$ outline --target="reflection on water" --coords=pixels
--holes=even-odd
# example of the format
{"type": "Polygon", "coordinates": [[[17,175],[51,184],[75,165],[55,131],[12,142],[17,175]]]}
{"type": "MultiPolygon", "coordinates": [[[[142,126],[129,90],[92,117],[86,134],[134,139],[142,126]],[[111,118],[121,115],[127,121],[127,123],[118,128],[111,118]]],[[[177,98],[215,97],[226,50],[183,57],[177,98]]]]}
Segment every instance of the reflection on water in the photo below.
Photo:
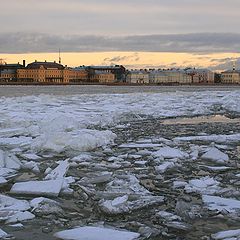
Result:
{"type": "Polygon", "coordinates": [[[238,118],[236,118],[232,119],[227,117],[223,115],[215,115],[211,116],[203,116],[188,118],[180,118],[168,119],[163,121],[162,124],[166,125],[181,124],[192,124],[209,123],[240,123],[240,119],[238,118]]]}

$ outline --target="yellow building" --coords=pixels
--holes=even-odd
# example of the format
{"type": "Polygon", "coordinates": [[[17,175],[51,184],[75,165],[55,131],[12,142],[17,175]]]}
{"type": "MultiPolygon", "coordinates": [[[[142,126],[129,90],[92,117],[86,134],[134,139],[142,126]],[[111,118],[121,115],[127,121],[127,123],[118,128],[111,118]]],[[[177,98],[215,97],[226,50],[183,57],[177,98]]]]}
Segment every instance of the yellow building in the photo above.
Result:
{"type": "Polygon", "coordinates": [[[39,62],[35,61],[35,62],[28,64],[26,68],[17,70],[17,77],[18,81],[25,81],[38,82],[59,83],[68,83],[70,78],[70,70],[62,65],[55,62],[39,62]]]}
{"type": "Polygon", "coordinates": [[[20,69],[17,70],[17,81],[22,82],[31,82],[52,83],[66,83],[73,82],[86,81],[88,75],[86,71],[82,69],[83,70],[75,70],[62,65],[55,62],[39,62],[35,61],[35,62],[28,64],[26,68],[20,69]]]}
{"type": "Polygon", "coordinates": [[[113,73],[104,71],[94,71],[94,74],[90,75],[90,81],[92,82],[107,83],[114,83],[115,81],[115,75],[113,73]]]}
{"type": "Polygon", "coordinates": [[[231,70],[233,71],[226,71],[221,73],[221,82],[227,84],[240,84],[240,71],[236,70],[231,70]]]}

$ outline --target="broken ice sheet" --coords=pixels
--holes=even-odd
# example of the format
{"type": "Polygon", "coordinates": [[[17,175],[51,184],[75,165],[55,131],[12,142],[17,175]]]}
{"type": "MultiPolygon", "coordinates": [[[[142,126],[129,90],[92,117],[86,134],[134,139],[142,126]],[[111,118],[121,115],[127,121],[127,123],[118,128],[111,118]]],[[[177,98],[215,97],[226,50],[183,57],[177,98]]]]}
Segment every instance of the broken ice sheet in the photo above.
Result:
{"type": "Polygon", "coordinates": [[[48,196],[57,197],[59,194],[62,188],[63,184],[63,179],[58,179],[56,180],[36,181],[32,181],[15,183],[12,187],[10,191],[10,193],[14,194],[29,195],[48,196]]]}
{"type": "Polygon", "coordinates": [[[34,217],[35,219],[35,215],[29,212],[30,211],[25,211],[23,212],[17,212],[11,216],[7,219],[6,223],[13,223],[20,222],[33,219],[34,217]]]}
{"type": "Polygon", "coordinates": [[[73,132],[64,132],[58,131],[54,132],[50,131],[34,139],[32,143],[32,149],[36,151],[51,151],[59,153],[65,151],[70,151],[74,150],[79,151],[90,151],[99,147],[107,145],[112,143],[116,137],[114,133],[108,130],[104,131],[93,130],[87,129],[83,129],[73,132]]]}
{"type": "Polygon", "coordinates": [[[215,147],[209,147],[211,148],[207,149],[206,153],[205,153],[200,157],[203,159],[209,160],[213,161],[217,163],[225,163],[229,161],[229,159],[228,155],[222,152],[218,149],[215,147]]]}
{"type": "Polygon", "coordinates": [[[5,221],[7,222],[5,223],[14,223],[19,221],[23,221],[31,219],[33,219],[35,216],[27,210],[28,210],[31,208],[29,202],[25,200],[19,200],[8,196],[2,195],[0,195],[0,220],[5,221]]]}
{"type": "Polygon", "coordinates": [[[74,229],[58,232],[54,234],[55,237],[66,240],[113,240],[111,239],[118,240],[134,240],[136,239],[141,235],[137,233],[124,230],[119,230],[107,228],[97,227],[92,227],[88,226],[90,227],[79,227],[74,229]]]}
{"type": "Polygon", "coordinates": [[[30,205],[32,208],[31,212],[45,214],[61,213],[63,212],[63,211],[59,202],[55,201],[54,200],[42,197],[38,197],[40,198],[35,198],[30,201],[30,205]]]}
{"type": "Polygon", "coordinates": [[[140,196],[136,198],[138,199],[131,199],[127,196],[129,195],[123,195],[125,196],[114,198],[116,199],[110,200],[100,200],[99,205],[101,210],[106,213],[109,214],[115,214],[128,213],[134,210],[135,210],[147,207],[152,205],[157,204],[164,202],[164,197],[160,196],[140,196]]]}
{"type": "Polygon", "coordinates": [[[48,174],[45,178],[45,180],[51,180],[62,179],[66,174],[69,168],[69,165],[68,160],[64,160],[66,161],[60,161],[58,162],[58,166],[49,173],[48,174]]]}
{"type": "Polygon", "coordinates": [[[20,160],[12,153],[1,150],[0,151],[0,167],[2,168],[6,168],[18,170],[22,167],[22,164],[20,160]]]}
{"type": "Polygon", "coordinates": [[[240,201],[235,199],[229,198],[224,198],[216,196],[207,195],[203,195],[202,198],[202,199],[204,203],[208,208],[210,210],[216,210],[221,211],[225,210],[230,213],[235,213],[236,211],[239,212],[240,210],[240,201]]]}
{"type": "Polygon", "coordinates": [[[8,234],[4,231],[1,229],[0,230],[0,239],[1,239],[8,236],[8,234]]]}
{"type": "Polygon", "coordinates": [[[187,193],[196,192],[202,194],[214,194],[218,192],[218,191],[222,189],[219,185],[221,183],[208,176],[207,177],[203,177],[199,179],[194,179],[190,180],[188,184],[184,186],[186,187],[184,188],[187,193]]]}
{"type": "Polygon", "coordinates": [[[163,147],[158,150],[158,151],[152,153],[154,154],[151,154],[155,157],[172,158],[176,158],[183,159],[189,157],[188,153],[182,151],[178,149],[170,147],[166,146],[168,147],[163,147]]]}
{"type": "Polygon", "coordinates": [[[133,175],[114,175],[115,179],[107,184],[106,187],[105,191],[110,193],[113,192],[123,194],[121,195],[128,194],[135,194],[146,195],[151,194],[147,189],[140,185],[139,180],[133,175]]]}
{"type": "Polygon", "coordinates": [[[233,230],[221,231],[215,234],[212,234],[211,237],[216,240],[222,240],[220,239],[231,240],[229,239],[234,240],[238,240],[240,236],[240,229],[235,229],[237,230],[233,230]]]}
{"type": "Polygon", "coordinates": [[[209,142],[224,143],[222,144],[229,143],[238,143],[240,140],[240,133],[235,133],[237,134],[221,135],[215,135],[217,134],[210,135],[196,136],[178,137],[174,138],[175,141],[200,141],[209,142]]]}

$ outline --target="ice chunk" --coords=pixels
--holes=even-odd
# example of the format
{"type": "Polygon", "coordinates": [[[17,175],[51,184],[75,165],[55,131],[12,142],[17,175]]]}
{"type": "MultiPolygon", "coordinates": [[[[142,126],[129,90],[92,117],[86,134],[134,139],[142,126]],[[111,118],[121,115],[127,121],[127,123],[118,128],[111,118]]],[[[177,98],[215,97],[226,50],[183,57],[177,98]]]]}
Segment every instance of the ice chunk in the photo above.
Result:
{"type": "Polygon", "coordinates": [[[10,216],[6,222],[7,223],[13,223],[29,220],[35,218],[35,215],[27,211],[23,212],[18,212],[11,216],[11,218],[10,216]]]}
{"type": "Polygon", "coordinates": [[[42,197],[38,197],[40,198],[35,198],[30,201],[30,204],[33,209],[32,208],[32,212],[40,213],[45,214],[49,214],[62,212],[62,210],[60,205],[61,204],[51,199],[46,198],[42,197]]]}
{"type": "Polygon", "coordinates": [[[162,144],[146,143],[129,143],[127,144],[122,144],[118,147],[123,148],[152,148],[161,147],[162,145],[162,144]]]}
{"type": "Polygon", "coordinates": [[[203,159],[211,160],[218,163],[224,163],[228,161],[229,161],[229,159],[228,155],[222,152],[216,148],[214,147],[210,147],[212,148],[209,148],[207,152],[200,157],[203,159]]]}
{"type": "Polygon", "coordinates": [[[211,210],[217,210],[219,211],[226,210],[230,213],[234,213],[236,210],[240,210],[240,201],[235,199],[228,198],[224,198],[216,196],[207,195],[203,195],[202,198],[204,203],[208,205],[208,209],[211,210]]]}
{"type": "Polygon", "coordinates": [[[72,133],[74,132],[59,132],[61,131],[53,132],[51,131],[34,139],[32,144],[32,148],[37,151],[48,150],[56,152],[62,152],[67,150],[90,151],[96,148],[112,143],[116,137],[114,133],[108,130],[104,131],[93,130],[87,129],[83,129],[72,133]]]}
{"type": "Polygon", "coordinates": [[[113,192],[123,194],[138,194],[143,195],[150,194],[150,193],[147,189],[140,185],[139,180],[133,175],[130,175],[126,176],[116,176],[119,177],[110,182],[106,185],[106,191],[109,192],[113,192]]]}
{"type": "Polygon", "coordinates": [[[100,200],[99,205],[101,209],[103,212],[111,215],[114,214],[119,214],[131,212],[131,211],[147,207],[152,205],[161,203],[164,201],[164,197],[160,196],[143,196],[136,200],[128,200],[128,196],[126,195],[124,196],[115,198],[114,200],[100,200]]]}
{"type": "Polygon", "coordinates": [[[179,141],[202,141],[209,142],[226,143],[238,143],[240,140],[240,133],[236,133],[238,134],[224,135],[217,135],[197,136],[179,137],[174,138],[174,140],[179,141]]]}
{"type": "Polygon", "coordinates": [[[0,176],[6,178],[12,177],[15,176],[16,170],[5,168],[0,167],[0,176]]]}
{"type": "Polygon", "coordinates": [[[0,194],[0,212],[4,210],[4,211],[8,210],[19,211],[25,211],[29,209],[30,209],[30,205],[28,201],[24,200],[20,200],[7,196],[0,194]]]}
{"type": "Polygon", "coordinates": [[[214,239],[219,240],[224,239],[228,239],[232,238],[237,240],[238,238],[239,240],[240,234],[240,229],[235,229],[237,230],[232,230],[222,231],[215,234],[213,234],[210,236],[214,239]]]}
{"type": "Polygon", "coordinates": [[[168,147],[163,147],[161,148],[157,151],[153,153],[153,156],[157,157],[172,158],[177,158],[181,159],[189,157],[188,156],[188,154],[178,149],[169,147],[167,146],[168,147]]]}
{"type": "Polygon", "coordinates": [[[57,164],[60,164],[45,177],[45,180],[54,179],[60,179],[58,178],[62,179],[66,174],[68,170],[69,166],[68,160],[64,160],[66,161],[61,161],[57,164]]]}
{"type": "Polygon", "coordinates": [[[54,236],[61,239],[68,240],[113,240],[111,239],[118,240],[132,240],[136,239],[141,235],[139,234],[134,232],[111,229],[98,227],[92,227],[88,226],[86,227],[81,227],[69,230],[67,230],[55,233],[54,236]]]}
{"type": "Polygon", "coordinates": [[[111,202],[111,205],[115,207],[116,206],[126,203],[128,199],[128,195],[124,195],[124,196],[116,198],[111,202]]]}
{"type": "Polygon", "coordinates": [[[38,161],[42,158],[41,157],[33,153],[27,153],[23,154],[20,156],[27,160],[31,160],[38,161]]]}
{"type": "Polygon", "coordinates": [[[182,220],[180,216],[178,216],[166,211],[160,211],[156,213],[156,217],[157,216],[164,219],[164,220],[169,221],[176,221],[176,220],[180,221],[182,220]]]}
{"type": "Polygon", "coordinates": [[[186,186],[187,184],[187,182],[181,181],[174,181],[173,184],[173,188],[181,188],[186,186]]]}
{"type": "Polygon", "coordinates": [[[172,168],[176,165],[172,162],[166,162],[162,164],[155,167],[155,170],[160,173],[163,173],[170,168],[172,168]]]}
{"type": "Polygon", "coordinates": [[[8,236],[8,234],[1,229],[0,230],[0,239],[8,236]]]}
{"type": "Polygon", "coordinates": [[[5,178],[0,176],[0,185],[4,184],[8,182],[5,178]]]}
{"type": "Polygon", "coordinates": [[[217,240],[220,239],[237,239],[235,240],[239,239],[240,235],[240,229],[238,229],[234,230],[222,231],[211,235],[212,238],[217,240]]]}
{"type": "Polygon", "coordinates": [[[56,197],[58,196],[63,184],[63,179],[57,179],[57,180],[37,181],[33,181],[16,183],[13,185],[10,191],[11,193],[16,194],[26,194],[33,195],[48,196],[52,196],[56,197]]]}
{"type": "Polygon", "coordinates": [[[185,191],[189,193],[192,192],[196,192],[204,194],[213,194],[219,191],[221,188],[219,185],[220,183],[212,178],[208,177],[204,177],[200,179],[194,179],[189,181],[189,184],[185,186],[185,191]]]}
{"type": "Polygon", "coordinates": [[[18,158],[13,154],[8,152],[3,152],[5,151],[0,150],[0,167],[4,168],[15,169],[17,170],[21,168],[22,164],[18,158]]]}

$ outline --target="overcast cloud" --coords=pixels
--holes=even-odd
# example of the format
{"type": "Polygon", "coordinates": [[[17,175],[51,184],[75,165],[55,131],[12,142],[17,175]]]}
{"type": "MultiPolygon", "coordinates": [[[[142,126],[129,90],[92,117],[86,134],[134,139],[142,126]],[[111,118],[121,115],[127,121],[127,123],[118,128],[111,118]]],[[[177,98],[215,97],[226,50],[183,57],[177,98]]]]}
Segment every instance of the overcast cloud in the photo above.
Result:
{"type": "Polygon", "coordinates": [[[111,0],[10,0],[0,0],[0,20],[1,24],[0,33],[0,52],[5,53],[33,52],[40,52],[55,51],[59,46],[64,51],[169,51],[202,52],[237,51],[239,49],[239,39],[240,29],[238,20],[240,16],[239,10],[240,4],[240,0],[123,0],[119,1],[111,0]]]}
{"type": "Polygon", "coordinates": [[[60,47],[62,52],[95,52],[112,51],[157,52],[179,52],[200,53],[229,52],[238,52],[240,49],[240,34],[210,33],[184,34],[158,35],[146,35],[118,37],[88,36],[67,35],[65,36],[52,35],[35,33],[12,33],[6,34],[2,33],[0,36],[0,52],[5,53],[17,53],[40,52],[57,52],[60,47]]]}

